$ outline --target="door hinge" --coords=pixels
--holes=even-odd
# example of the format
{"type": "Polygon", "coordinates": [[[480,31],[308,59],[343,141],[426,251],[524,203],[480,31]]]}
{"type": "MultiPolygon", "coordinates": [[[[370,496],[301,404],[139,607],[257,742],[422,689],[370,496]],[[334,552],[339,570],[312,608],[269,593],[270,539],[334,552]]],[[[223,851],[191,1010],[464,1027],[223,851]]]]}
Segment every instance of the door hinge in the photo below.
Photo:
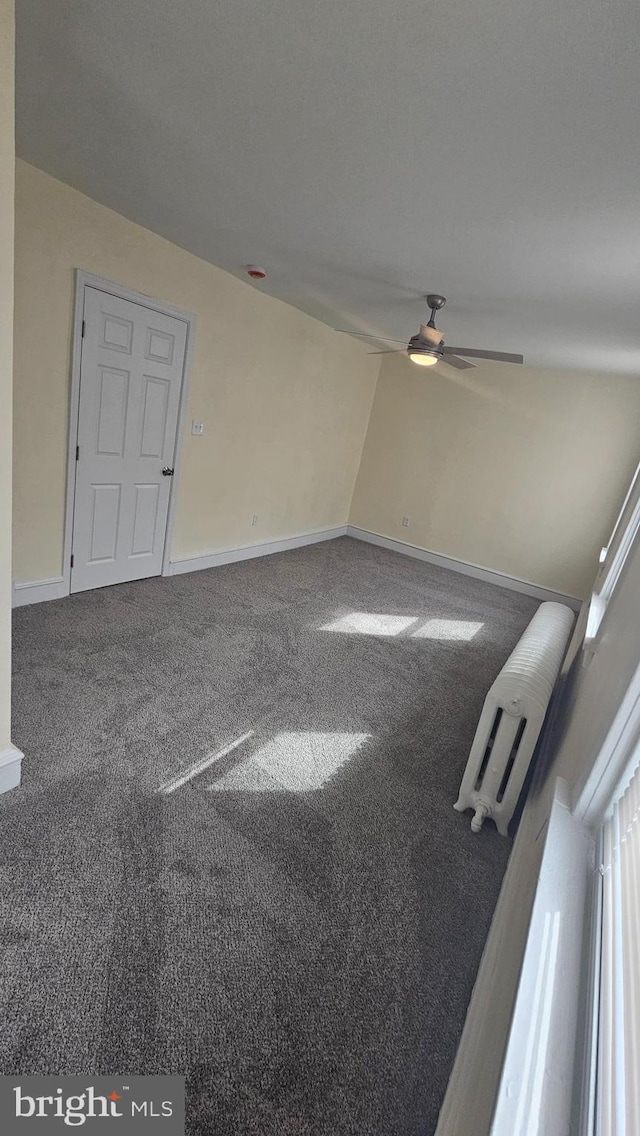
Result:
{"type": "Polygon", "coordinates": [[[70,560],[70,565],[72,569],[74,566],[74,556],[72,553],[70,560]]]}
{"type": "Polygon", "coordinates": [[[84,338],[85,336],[86,322],[83,318],[82,325],[81,337],[84,338]]]}
{"type": "Polygon", "coordinates": [[[78,444],[76,447],[76,451],[75,460],[77,461],[79,460],[80,448],[78,444]]]}

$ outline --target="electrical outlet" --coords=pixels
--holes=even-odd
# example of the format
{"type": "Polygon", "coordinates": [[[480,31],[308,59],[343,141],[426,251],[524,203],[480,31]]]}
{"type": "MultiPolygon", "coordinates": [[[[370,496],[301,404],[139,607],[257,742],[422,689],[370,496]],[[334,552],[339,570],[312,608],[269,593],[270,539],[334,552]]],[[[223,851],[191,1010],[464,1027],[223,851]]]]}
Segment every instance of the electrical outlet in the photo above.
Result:
{"type": "Polygon", "coordinates": [[[192,422],[191,432],[193,436],[204,436],[204,422],[202,421],[193,419],[192,422]]]}
{"type": "Polygon", "coordinates": [[[258,519],[258,515],[255,513],[252,514],[251,522],[251,526],[256,526],[258,519]]]}
{"type": "Polygon", "coordinates": [[[402,517],[402,526],[405,527],[409,527],[410,523],[410,518],[406,515],[402,517]]]}

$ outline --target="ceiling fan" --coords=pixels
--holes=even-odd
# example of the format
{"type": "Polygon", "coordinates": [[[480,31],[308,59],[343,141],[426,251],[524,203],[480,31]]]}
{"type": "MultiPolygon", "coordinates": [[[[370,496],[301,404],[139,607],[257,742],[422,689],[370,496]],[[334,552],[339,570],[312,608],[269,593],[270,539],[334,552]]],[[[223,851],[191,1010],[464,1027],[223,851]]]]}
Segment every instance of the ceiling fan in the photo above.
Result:
{"type": "MultiPolygon", "coordinates": [[[[411,361],[422,366],[434,365],[441,360],[460,370],[471,368],[477,365],[468,359],[475,358],[517,364],[523,364],[523,355],[477,349],[445,346],[443,334],[435,327],[435,314],[446,304],[446,298],[437,294],[428,294],[425,299],[431,312],[431,317],[427,324],[421,324],[420,331],[409,340],[406,351],[411,361]]],[[[342,333],[389,342],[404,343],[403,340],[388,339],[384,337],[340,329],[335,329],[342,333]]],[[[396,348],[385,351],[376,351],[369,354],[399,353],[396,348]]]]}

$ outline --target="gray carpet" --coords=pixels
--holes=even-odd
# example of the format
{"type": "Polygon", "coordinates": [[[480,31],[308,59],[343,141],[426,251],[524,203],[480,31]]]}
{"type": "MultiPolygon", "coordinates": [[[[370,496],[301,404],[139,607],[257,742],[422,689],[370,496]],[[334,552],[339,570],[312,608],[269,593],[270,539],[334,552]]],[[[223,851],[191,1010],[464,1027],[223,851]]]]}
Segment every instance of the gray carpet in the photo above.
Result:
{"type": "Polygon", "coordinates": [[[452,806],[486,690],[538,604],[528,598],[347,539],[191,575],[121,585],[15,611],[14,740],[25,752],[23,787],[0,798],[0,852],[3,875],[0,979],[0,1069],[6,1073],[185,1073],[188,1093],[188,1132],[194,1136],[427,1136],[433,1132],[510,847],[489,823],[478,837],[452,806]]]}

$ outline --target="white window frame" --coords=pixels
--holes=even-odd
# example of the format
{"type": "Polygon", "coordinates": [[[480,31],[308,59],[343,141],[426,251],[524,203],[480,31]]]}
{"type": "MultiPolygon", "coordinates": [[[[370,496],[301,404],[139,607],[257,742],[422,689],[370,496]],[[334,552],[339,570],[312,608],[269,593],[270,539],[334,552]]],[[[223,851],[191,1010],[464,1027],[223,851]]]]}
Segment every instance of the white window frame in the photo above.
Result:
{"type": "Polygon", "coordinates": [[[640,464],[637,468],[612,531],[608,544],[601,550],[599,561],[599,569],[590,600],[584,643],[584,648],[588,651],[593,651],[596,646],[603,617],[608,603],[614,591],[628,555],[636,537],[640,531],[640,464]]]}
{"type": "MultiPolygon", "coordinates": [[[[622,795],[637,767],[640,748],[640,668],[639,664],[613,722],[597,761],[574,807],[574,815],[586,831],[594,833],[598,842],[598,864],[603,862],[603,825],[612,811],[615,801],[622,795]]],[[[598,1081],[600,1074],[598,1066],[598,1048],[601,980],[600,975],[601,948],[603,924],[603,880],[599,869],[594,875],[591,902],[592,917],[586,945],[588,970],[587,977],[589,1002],[582,1085],[582,1110],[579,1130],[580,1136],[595,1136],[597,1123],[596,1106],[598,1081]]]]}

